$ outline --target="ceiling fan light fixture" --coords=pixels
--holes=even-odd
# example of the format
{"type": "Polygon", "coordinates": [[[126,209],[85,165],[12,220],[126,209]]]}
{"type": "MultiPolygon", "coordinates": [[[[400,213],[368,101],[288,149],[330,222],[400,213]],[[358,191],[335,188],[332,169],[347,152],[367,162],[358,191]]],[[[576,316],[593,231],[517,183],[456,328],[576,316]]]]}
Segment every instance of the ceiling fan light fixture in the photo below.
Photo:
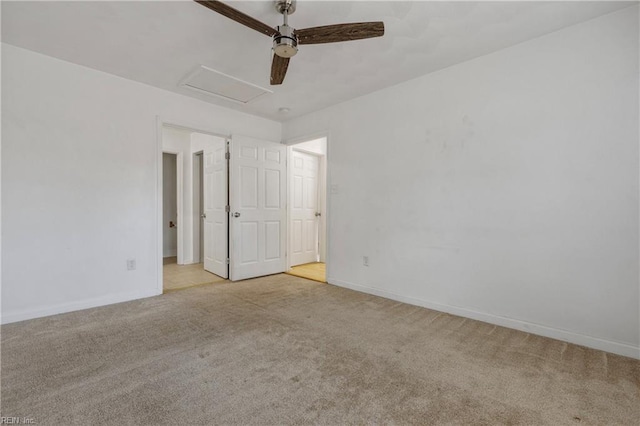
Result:
{"type": "Polygon", "coordinates": [[[270,78],[270,85],[281,85],[284,79],[289,65],[290,58],[296,55],[298,51],[298,44],[316,44],[331,43],[379,37],[384,35],[384,23],[380,21],[327,25],[296,30],[288,25],[288,16],[296,11],[296,0],[273,0],[277,12],[283,14],[283,25],[274,28],[234,8],[219,0],[194,0],[200,4],[220,14],[256,31],[269,36],[273,38],[273,51],[270,78]]]}
{"type": "Polygon", "coordinates": [[[276,34],[273,38],[273,49],[275,54],[283,58],[290,58],[296,55],[298,51],[298,42],[292,28],[286,24],[277,27],[279,34],[276,34]]]}

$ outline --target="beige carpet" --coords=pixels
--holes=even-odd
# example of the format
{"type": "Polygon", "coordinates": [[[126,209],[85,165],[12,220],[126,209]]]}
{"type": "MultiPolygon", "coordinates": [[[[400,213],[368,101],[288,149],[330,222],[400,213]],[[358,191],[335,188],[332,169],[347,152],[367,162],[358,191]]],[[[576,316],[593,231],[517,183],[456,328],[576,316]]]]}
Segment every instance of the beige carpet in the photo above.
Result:
{"type": "Polygon", "coordinates": [[[2,416],[29,416],[40,425],[176,425],[235,424],[271,425],[286,424],[456,424],[637,425],[640,418],[640,362],[638,361],[400,303],[284,274],[260,279],[196,287],[148,299],[2,326],[2,416]]]}

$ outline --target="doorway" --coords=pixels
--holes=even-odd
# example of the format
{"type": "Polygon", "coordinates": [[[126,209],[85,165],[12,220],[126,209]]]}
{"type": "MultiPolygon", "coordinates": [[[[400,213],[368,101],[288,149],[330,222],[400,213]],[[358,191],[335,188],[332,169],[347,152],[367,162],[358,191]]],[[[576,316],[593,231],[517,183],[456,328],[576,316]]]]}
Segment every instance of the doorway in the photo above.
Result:
{"type": "Polygon", "coordinates": [[[289,247],[289,274],[326,283],[326,144],[327,138],[319,138],[296,144],[289,147],[289,207],[288,211],[289,247]]]}
{"type": "Polygon", "coordinates": [[[219,245],[227,245],[226,228],[223,235],[219,235],[211,225],[211,220],[206,220],[207,192],[211,193],[219,187],[226,187],[226,178],[221,182],[217,182],[218,176],[214,175],[210,166],[207,174],[206,164],[213,164],[214,153],[222,148],[222,159],[226,148],[226,138],[182,127],[163,124],[161,126],[162,168],[162,223],[161,228],[163,245],[162,250],[161,283],[163,292],[222,281],[227,277],[227,265],[223,259],[224,269],[219,271],[206,262],[212,257],[211,252],[219,245]]]}
{"type": "Polygon", "coordinates": [[[177,182],[177,154],[171,153],[163,152],[162,158],[163,164],[163,253],[163,264],[177,263],[178,240],[177,229],[177,182]]]}
{"type": "MultiPolygon", "coordinates": [[[[185,271],[187,266],[212,273],[216,278],[207,275],[209,281],[229,278],[234,281],[285,272],[287,268],[287,147],[280,143],[236,134],[225,137],[165,122],[158,118],[158,194],[159,206],[157,228],[162,242],[164,219],[162,215],[163,184],[162,163],[162,152],[177,152],[177,257],[173,267],[185,271]]],[[[159,260],[158,287],[163,292],[163,282],[172,275],[162,263],[162,244],[158,244],[159,260]]],[[[189,286],[198,284],[190,281],[189,286]]]]}

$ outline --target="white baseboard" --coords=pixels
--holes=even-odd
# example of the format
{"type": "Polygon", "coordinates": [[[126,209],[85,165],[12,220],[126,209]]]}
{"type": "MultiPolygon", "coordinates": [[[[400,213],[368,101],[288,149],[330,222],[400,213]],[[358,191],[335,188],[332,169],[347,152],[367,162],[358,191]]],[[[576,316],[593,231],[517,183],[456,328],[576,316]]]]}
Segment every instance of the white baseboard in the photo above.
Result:
{"type": "Polygon", "coordinates": [[[15,312],[11,312],[7,313],[3,312],[1,320],[1,324],[6,324],[37,318],[86,309],[129,301],[159,295],[158,291],[149,291],[145,292],[140,292],[105,296],[103,297],[67,303],[30,310],[15,312]]]}
{"type": "Polygon", "coordinates": [[[515,319],[485,313],[454,306],[441,304],[389,292],[385,290],[373,288],[336,279],[328,278],[327,283],[361,292],[386,298],[413,305],[493,324],[563,341],[612,353],[633,358],[640,359],[640,347],[633,346],[628,344],[598,338],[515,319]]]}

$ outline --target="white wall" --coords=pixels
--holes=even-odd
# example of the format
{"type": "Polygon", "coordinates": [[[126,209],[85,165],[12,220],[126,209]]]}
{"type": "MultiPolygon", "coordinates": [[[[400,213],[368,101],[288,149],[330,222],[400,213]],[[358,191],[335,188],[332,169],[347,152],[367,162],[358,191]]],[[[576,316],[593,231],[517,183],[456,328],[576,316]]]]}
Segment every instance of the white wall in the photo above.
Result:
{"type": "Polygon", "coordinates": [[[291,121],[284,124],[285,141],[329,131],[329,183],[334,186],[329,205],[329,282],[441,310],[640,358],[640,323],[638,207],[638,139],[638,10],[635,6],[291,121]],[[370,260],[369,268],[362,265],[365,254],[370,260]]]}
{"type": "Polygon", "coordinates": [[[176,155],[164,153],[163,158],[163,221],[162,225],[163,231],[163,257],[168,257],[177,256],[177,227],[170,224],[177,224],[177,198],[176,155]]]}
{"type": "Polygon", "coordinates": [[[327,140],[326,136],[321,138],[318,138],[303,142],[296,143],[292,145],[295,149],[304,151],[324,156],[326,153],[327,140]]]}
{"type": "Polygon", "coordinates": [[[158,294],[161,290],[159,277],[162,251],[160,238],[161,202],[158,192],[161,165],[157,116],[167,121],[224,135],[239,133],[270,140],[280,140],[281,124],[226,109],[8,45],[2,44],[2,149],[2,235],[2,322],[9,322],[158,294]],[[136,258],[137,270],[127,271],[125,261],[130,258],[136,258]]]}
{"type": "MultiPolygon", "coordinates": [[[[2,132],[0,132],[0,318],[2,313],[2,279],[3,275],[2,268],[2,246],[3,238],[2,213],[3,209],[2,204],[2,177],[4,173],[2,169],[2,132]]],[[[3,62],[2,56],[0,53],[0,80],[2,80],[2,76],[3,62]]],[[[4,111],[3,110],[2,105],[2,98],[0,95],[0,112],[4,111]]],[[[2,8],[0,5],[0,24],[2,21],[2,8]]],[[[0,116],[0,128],[2,120],[0,116]]],[[[0,43],[0,50],[2,47],[0,43]]],[[[0,32],[1,34],[1,27],[0,32]]]]}
{"type": "Polygon", "coordinates": [[[186,129],[174,127],[169,125],[163,125],[162,130],[162,150],[165,152],[188,154],[190,149],[191,131],[186,129]]]}

